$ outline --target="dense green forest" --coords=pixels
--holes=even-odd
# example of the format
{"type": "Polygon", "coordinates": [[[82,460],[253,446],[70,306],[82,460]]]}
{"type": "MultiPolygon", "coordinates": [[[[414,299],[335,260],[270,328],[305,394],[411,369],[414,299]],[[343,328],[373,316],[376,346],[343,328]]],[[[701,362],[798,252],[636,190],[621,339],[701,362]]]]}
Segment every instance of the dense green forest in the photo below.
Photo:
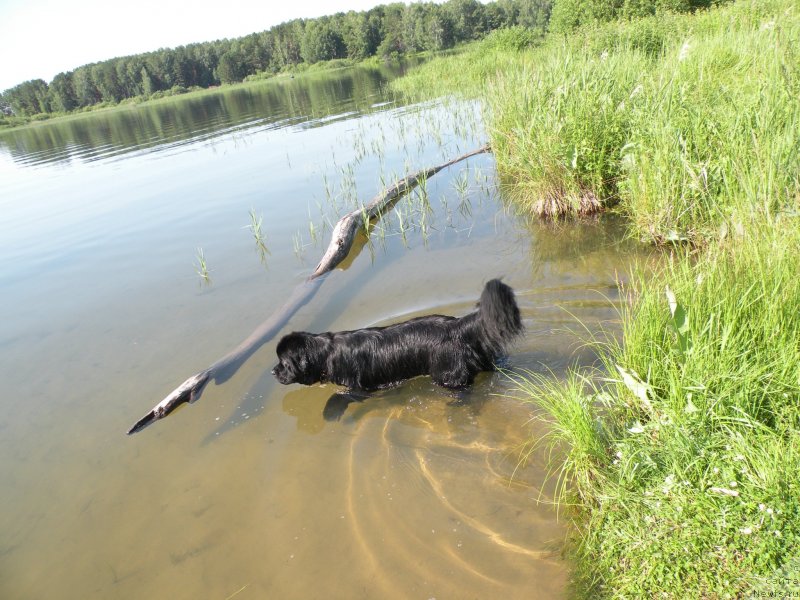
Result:
{"type": "Polygon", "coordinates": [[[500,0],[484,5],[476,0],[449,0],[443,4],[425,3],[380,5],[368,11],[343,13],[309,20],[299,19],[280,24],[268,30],[231,40],[226,39],[171,48],[164,48],[144,54],[115,58],[56,75],[49,84],[41,79],[27,81],[5,91],[0,97],[0,107],[19,116],[67,112],[103,104],[113,104],[135,97],[149,97],[159,93],[180,92],[193,87],[203,88],[242,81],[249,76],[279,73],[302,65],[337,59],[359,60],[375,56],[386,58],[413,52],[446,50],[458,44],[480,38],[493,29],[517,25],[544,32],[550,13],[551,0],[500,0]]]}

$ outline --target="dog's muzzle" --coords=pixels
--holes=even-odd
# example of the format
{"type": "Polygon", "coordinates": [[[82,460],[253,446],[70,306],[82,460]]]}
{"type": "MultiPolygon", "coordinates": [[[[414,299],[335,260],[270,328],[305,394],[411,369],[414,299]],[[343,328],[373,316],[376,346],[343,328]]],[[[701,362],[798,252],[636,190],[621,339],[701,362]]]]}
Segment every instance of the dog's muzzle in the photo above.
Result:
{"type": "Polygon", "coordinates": [[[286,369],[282,368],[280,364],[274,367],[271,372],[274,377],[282,384],[287,385],[293,382],[288,374],[287,375],[286,369]]]}

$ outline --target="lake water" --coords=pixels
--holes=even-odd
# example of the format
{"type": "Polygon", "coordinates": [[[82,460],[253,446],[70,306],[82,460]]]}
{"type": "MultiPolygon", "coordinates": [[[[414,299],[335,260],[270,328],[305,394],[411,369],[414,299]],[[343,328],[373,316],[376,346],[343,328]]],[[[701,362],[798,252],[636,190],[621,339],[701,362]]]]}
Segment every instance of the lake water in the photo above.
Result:
{"type": "MultiPolygon", "coordinates": [[[[406,106],[384,92],[390,70],[360,69],[284,80],[0,133],[0,413],[0,598],[482,598],[549,599],[564,596],[568,569],[561,556],[566,526],[557,519],[541,450],[519,463],[527,443],[542,436],[542,426],[531,420],[536,408],[513,397],[513,384],[501,373],[480,375],[466,405],[457,406],[427,378],[417,379],[348,408],[339,422],[326,422],[321,414],[334,386],[280,386],[271,376],[277,339],[266,343],[223,385],[210,384],[199,401],[131,437],[125,430],[182,381],[228,352],[276,309],[317,264],[338,215],[368,200],[396,177],[456,156],[485,142],[477,105],[449,100],[406,106]],[[266,248],[259,250],[251,230],[251,211],[260,220],[266,248]],[[201,248],[210,281],[197,274],[201,248]]],[[[624,275],[637,253],[613,221],[556,226],[529,222],[513,214],[497,191],[492,155],[482,155],[437,174],[374,227],[369,241],[325,280],[316,296],[292,317],[284,331],[349,329],[388,323],[427,313],[461,315],[471,311],[485,281],[499,275],[516,290],[527,331],[509,357],[512,368],[560,374],[571,364],[595,360],[580,341],[602,327],[615,329],[618,276],[624,275]]]]}

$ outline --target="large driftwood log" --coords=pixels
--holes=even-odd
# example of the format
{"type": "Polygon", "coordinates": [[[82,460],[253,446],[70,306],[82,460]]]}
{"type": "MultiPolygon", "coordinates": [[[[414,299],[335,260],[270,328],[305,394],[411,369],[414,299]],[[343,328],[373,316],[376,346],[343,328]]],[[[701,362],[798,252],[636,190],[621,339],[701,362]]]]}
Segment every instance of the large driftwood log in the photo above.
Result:
{"type": "Polygon", "coordinates": [[[446,168],[473,156],[487,152],[491,149],[488,144],[442,164],[428,168],[406,177],[373,198],[370,203],[343,216],[334,227],[331,240],[321,260],[311,275],[298,285],[282,307],[275,312],[236,348],[204,370],[190,377],[154,407],[128,430],[129,435],[137,432],[169,414],[182,403],[194,403],[200,396],[205,387],[212,379],[218,384],[228,380],[244,362],[265,343],[274,337],[296,311],[312,298],[324,280],[323,276],[331,271],[349,254],[359,227],[366,221],[380,217],[393,202],[415,188],[419,183],[446,168]]]}

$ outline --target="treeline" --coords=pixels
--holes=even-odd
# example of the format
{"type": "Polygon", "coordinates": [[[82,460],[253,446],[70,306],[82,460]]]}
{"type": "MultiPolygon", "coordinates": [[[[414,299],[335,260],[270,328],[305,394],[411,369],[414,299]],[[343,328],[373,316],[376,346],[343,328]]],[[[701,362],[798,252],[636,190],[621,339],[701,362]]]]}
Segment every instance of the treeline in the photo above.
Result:
{"type": "Polygon", "coordinates": [[[378,6],[368,11],[343,13],[311,20],[296,19],[241,38],[200,43],[109,60],[79,67],[74,70],[56,75],[49,84],[41,79],[27,81],[5,91],[0,97],[0,109],[18,116],[69,112],[105,103],[115,104],[130,98],[180,92],[193,87],[203,88],[242,81],[249,76],[278,73],[302,65],[337,59],[360,60],[374,56],[389,57],[413,52],[446,50],[458,44],[478,39],[494,29],[512,26],[522,26],[544,33],[550,14],[551,0],[498,0],[485,5],[473,0],[449,0],[443,4],[417,3],[409,5],[398,3],[378,6]]]}

